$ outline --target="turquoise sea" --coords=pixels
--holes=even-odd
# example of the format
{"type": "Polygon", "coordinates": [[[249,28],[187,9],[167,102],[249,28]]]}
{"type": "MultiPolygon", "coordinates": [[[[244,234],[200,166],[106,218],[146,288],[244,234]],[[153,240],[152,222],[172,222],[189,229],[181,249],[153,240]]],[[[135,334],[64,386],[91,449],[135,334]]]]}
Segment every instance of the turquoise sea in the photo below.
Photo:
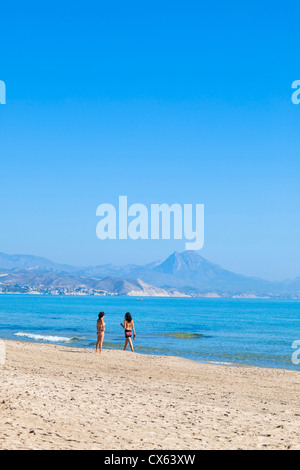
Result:
{"type": "Polygon", "coordinates": [[[198,361],[216,363],[291,369],[300,371],[300,365],[292,364],[293,342],[300,339],[300,301],[247,299],[152,298],[145,297],[142,301],[129,297],[48,296],[30,295],[0,295],[0,338],[23,341],[46,342],[75,347],[94,348],[96,339],[96,321],[100,310],[105,312],[106,329],[104,347],[111,349],[121,349],[124,344],[124,331],[120,326],[126,312],[130,312],[134,319],[137,336],[134,345],[137,353],[178,356],[198,361]]]}

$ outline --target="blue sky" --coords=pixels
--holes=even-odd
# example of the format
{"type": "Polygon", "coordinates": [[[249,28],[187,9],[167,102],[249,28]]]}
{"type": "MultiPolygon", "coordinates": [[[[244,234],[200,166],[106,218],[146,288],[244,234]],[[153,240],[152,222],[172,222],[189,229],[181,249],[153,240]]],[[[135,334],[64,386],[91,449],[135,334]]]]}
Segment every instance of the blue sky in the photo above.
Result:
{"type": "Polygon", "coordinates": [[[200,254],[224,267],[240,273],[274,279],[292,278],[300,275],[300,188],[300,106],[291,104],[292,82],[300,78],[299,55],[299,6],[262,2],[241,3],[231,2],[119,2],[52,2],[48,5],[28,1],[2,4],[0,80],[6,81],[8,104],[0,106],[0,200],[1,216],[0,251],[45,256],[59,262],[81,265],[112,263],[143,263],[165,258],[174,250],[184,251],[184,241],[101,241],[96,238],[96,207],[103,202],[116,203],[119,195],[127,195],[130,203],[205,203],[205,245],[200,254]]]}

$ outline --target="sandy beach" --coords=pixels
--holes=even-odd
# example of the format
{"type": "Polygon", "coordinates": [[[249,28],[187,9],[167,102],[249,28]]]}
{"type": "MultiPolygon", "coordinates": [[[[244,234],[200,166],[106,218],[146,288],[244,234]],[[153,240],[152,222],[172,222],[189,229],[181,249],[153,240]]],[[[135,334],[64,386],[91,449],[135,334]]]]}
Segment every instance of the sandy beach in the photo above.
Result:
{"type": "Polygon", "coordinates": [[[113,350],[105,350],[102,355],[96,355],[92,350],[71,348],[52,345],[6,341],[7,356],[5,365],[0,365],[0,449],[94,449],[125,450],[154,449],[177,450],[216,449],[300,449],[300,406],[299,402],[300,376],[299,372],[249,367],[229,367],[198,363],[183,359],[163,356],[153,356],[113,350]]]}

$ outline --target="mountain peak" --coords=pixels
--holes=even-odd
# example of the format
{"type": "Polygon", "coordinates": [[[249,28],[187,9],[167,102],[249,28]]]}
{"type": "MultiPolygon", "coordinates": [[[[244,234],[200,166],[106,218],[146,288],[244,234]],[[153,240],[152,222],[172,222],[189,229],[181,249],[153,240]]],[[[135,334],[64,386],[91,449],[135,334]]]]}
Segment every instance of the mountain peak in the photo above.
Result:
{"type": "Polygon", "coordinates": [[[176,251],[168,257],[165,261],[155,268],[156,271],[163,272],[169,274],[174,274],[179,272],[188,271],[197,271],[205,265],[207,265],[208,261],[197,253],[194,251],[190,250],[186,251],[180,253],[176,251]]]}

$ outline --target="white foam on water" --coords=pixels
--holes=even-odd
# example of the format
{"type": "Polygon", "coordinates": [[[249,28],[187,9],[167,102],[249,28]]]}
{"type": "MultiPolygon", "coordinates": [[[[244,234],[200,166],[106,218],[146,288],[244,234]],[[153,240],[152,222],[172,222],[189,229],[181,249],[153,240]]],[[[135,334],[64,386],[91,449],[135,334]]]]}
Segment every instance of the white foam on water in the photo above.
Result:
{"type": "Polygon", "coordinates": [[[18,332],[14,334],[14,336],[23,337],[31,339],[38,341],[55,342],[66,342],[66,343],[70,342],[76,338],[61,337],[59,336],[46,335],[42,335],[30,333],[20,332],[18,332]]]}
{"type": "Polygon", "coordinates": [[[217,365],[230,366],[235,366],[238,365],[230,362],[213,361],[205,360],[197,360],[197,362],[201,362],[201,363],[217,365]]]}

